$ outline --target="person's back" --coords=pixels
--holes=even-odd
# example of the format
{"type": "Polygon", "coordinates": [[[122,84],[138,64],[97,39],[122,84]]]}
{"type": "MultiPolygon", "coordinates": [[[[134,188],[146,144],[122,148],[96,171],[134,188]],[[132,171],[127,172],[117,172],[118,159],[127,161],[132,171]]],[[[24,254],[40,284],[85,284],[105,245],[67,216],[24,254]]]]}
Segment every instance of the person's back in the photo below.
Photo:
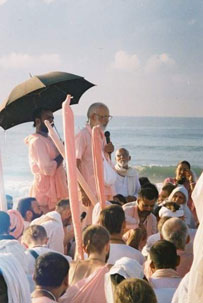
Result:
{"type": "Polygon", "coordinates": [[[150,255],[151,263],[150,265],[153,273],[149,280],[152,287],[155,288],[172,288],[176,289],[179,284],[181,280],[181,278],[176,271],[176,267],[178,266],[180,259],[176,252],[176,248],[174,244],[165,240],[161,240],[157,242],[151,247],[150,251],[150,255]]]}
{"type": "Polygon", "coordinates": [[[57,302],[59,298],[64,292],[68,286],[68,280],[69,264],[65,257],[60,254],[51,252],[53,253],[48,253],[38,257],[36,263],[34,275],[33,277],[36,285],[34,292],[32,294],[32,303],[48,303],[57,302]]]}
{"type": "Polygon", "coordinates": [[[109,231],[110,235],[110,253],[108,261],[109,264],[113,264],[119,259],[123,257],[128,257],[136,260],[142,265],[144,261],[144,258],[139,250],[136,249],[125,244],[125,243],[122,238],[125,228],[125,214],[121,206],[115,205],[110,205],[101,211],[99,219],[99,223],[103,226],[109,231]]]}
{"type": "Polygon", "coordinates": [[[176,246],[177,252],[180,257],[180,263],[177,269],[178,274],[182,277],[190,270],[192,264],[193,258],[193,254],[191,250],[187,251],[187,249],[185,249],[187,243],[189,243],[190,239],[187,225],[186,224],[183,220],[176,218],[171,218],[165,222],[162,228],[162,235],[163,239],[168,241],[172,243],[176,246]]]}
{"type": "Polygon", "coordinates": [[[60,300],[61,303],[70,303],[68,302],[77,303],[103,303],[105,299],[104,286],[104,275],[108,272],[109,268],[106,262],[108,258],[109,250],[109,234],[107,230],[101,226],[97,225],[92,225],[85,229],[83,236],[83,244],[84,250],[88,256],[88,260],[83,260],[72,262],[70,270],[69,281],[70,286],[64,295],[60,300]]]}

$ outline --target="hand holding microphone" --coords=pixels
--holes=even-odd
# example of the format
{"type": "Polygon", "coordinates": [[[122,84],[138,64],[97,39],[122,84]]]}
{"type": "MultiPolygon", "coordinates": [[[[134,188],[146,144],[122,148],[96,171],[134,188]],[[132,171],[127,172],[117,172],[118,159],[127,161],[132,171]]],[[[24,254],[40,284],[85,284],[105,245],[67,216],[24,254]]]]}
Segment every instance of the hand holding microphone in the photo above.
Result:
{"type": "Polygon", "coordinates": [[[114,150],[114,146],[111,141],[110,138],[110,132],[108,131],[107,130],[104,134],[106,138],[106,143],[107,143],[104,147],[104,151],[108,153],[111,159],[111,154],[114,150]]]}

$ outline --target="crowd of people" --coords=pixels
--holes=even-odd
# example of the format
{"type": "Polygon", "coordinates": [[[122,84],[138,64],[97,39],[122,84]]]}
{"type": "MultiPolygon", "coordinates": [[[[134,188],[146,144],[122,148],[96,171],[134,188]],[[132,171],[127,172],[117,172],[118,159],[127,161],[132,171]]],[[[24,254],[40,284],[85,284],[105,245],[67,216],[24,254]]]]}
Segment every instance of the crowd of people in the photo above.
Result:
{"type": "MultiPolygon", "coordinates": [[[[196,209],[192,194],[196,187],[197,177],[186,160],[179,162],[176,168],[175,176],[164,179],[160,190],[146,177],[139,178],[136,168],[130,166],[130,151],[122,147],[115,151],[115,161],[110,157],[115,148],[109,138],[107,141],[103,133],[111,117],[107,106],[102,103],[94,103],[89,108],[87,114],[87,125],[76,136],[75,143],[77,168],[85,179],[95,197],[99,200],[98,185],[96,181],[92,147],[92,129],[99,126],[102,130],[101,145],[101,155],[113,171],[114,177],[110,185],[103,177],[104,187],[105,205],[103,209],[99,201],[94,206],[82,186],[78,186],[81,215],[82,236],[83,260],[76,255],[76,243],[70,203],[68,196],[68,186],[62,157],[49,136],[44,120],[48,120],[53,126],[54,122],[53,112],[43,108],[36,111],[32,117],[37,131],[26,139],[29,149],[29,159],[34,181],[28,197],[19,200],[15,210],[11,202],[12,197],[7,195],[8,203],[8,211],[0,211],[0,303],[54,303],[173,303],[190,302],[188,288],[190,277],[196,254],[194,243],[197,231],[201,228],[200,217],[196,209]]],[[[202,302],[201,292],[197,303],[202,302]]]]}

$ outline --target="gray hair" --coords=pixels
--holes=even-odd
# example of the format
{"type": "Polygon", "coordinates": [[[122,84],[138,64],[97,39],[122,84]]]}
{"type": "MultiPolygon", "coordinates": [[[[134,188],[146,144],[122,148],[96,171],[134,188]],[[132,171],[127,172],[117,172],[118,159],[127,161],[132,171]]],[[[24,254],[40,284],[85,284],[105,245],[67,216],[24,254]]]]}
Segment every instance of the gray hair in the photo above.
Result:
{"type": "Polygon", "coordinates": [[[98,108],[103,107],[104,107],[108,109],[108,108],[104,103],[96,102],[98,103],[94,103],[91,105],[90,106],[87,112],[87,116],[88,120],[88,122],[91,117],[93,113],[97,113],[98,108]]]}
{"type": "Polygon", "coordinates": [[[161,230],[162,235],[164,240],[166,240],[172,243],[176,246],[177,249],[184,250],[186,243],[188,235],[188,228],[186,224],[183,220],[176,218],[171,218],[164,223],[163,226],[161,230]]]}

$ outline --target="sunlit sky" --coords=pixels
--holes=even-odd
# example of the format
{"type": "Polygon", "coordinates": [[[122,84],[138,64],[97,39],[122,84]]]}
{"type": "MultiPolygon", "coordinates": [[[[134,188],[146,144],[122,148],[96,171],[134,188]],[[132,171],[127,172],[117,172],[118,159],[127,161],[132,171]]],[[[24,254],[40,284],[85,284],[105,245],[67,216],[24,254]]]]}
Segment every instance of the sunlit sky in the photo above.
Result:
{"type": "Polygon", "coordinates": [[[74,106],[74,112],[79,115],[85,114],[89,105],[94,102],[105,102],[109,107],[112,115],[149,116],[203,116],[203,0],[54,0],[0,0],[0,101],[4,100],[15,85],[29,78],[29,72],[33,75],[56,71],[70,72],[84,77],[97,85],[82,96],[79,105],[74,106]]]}

